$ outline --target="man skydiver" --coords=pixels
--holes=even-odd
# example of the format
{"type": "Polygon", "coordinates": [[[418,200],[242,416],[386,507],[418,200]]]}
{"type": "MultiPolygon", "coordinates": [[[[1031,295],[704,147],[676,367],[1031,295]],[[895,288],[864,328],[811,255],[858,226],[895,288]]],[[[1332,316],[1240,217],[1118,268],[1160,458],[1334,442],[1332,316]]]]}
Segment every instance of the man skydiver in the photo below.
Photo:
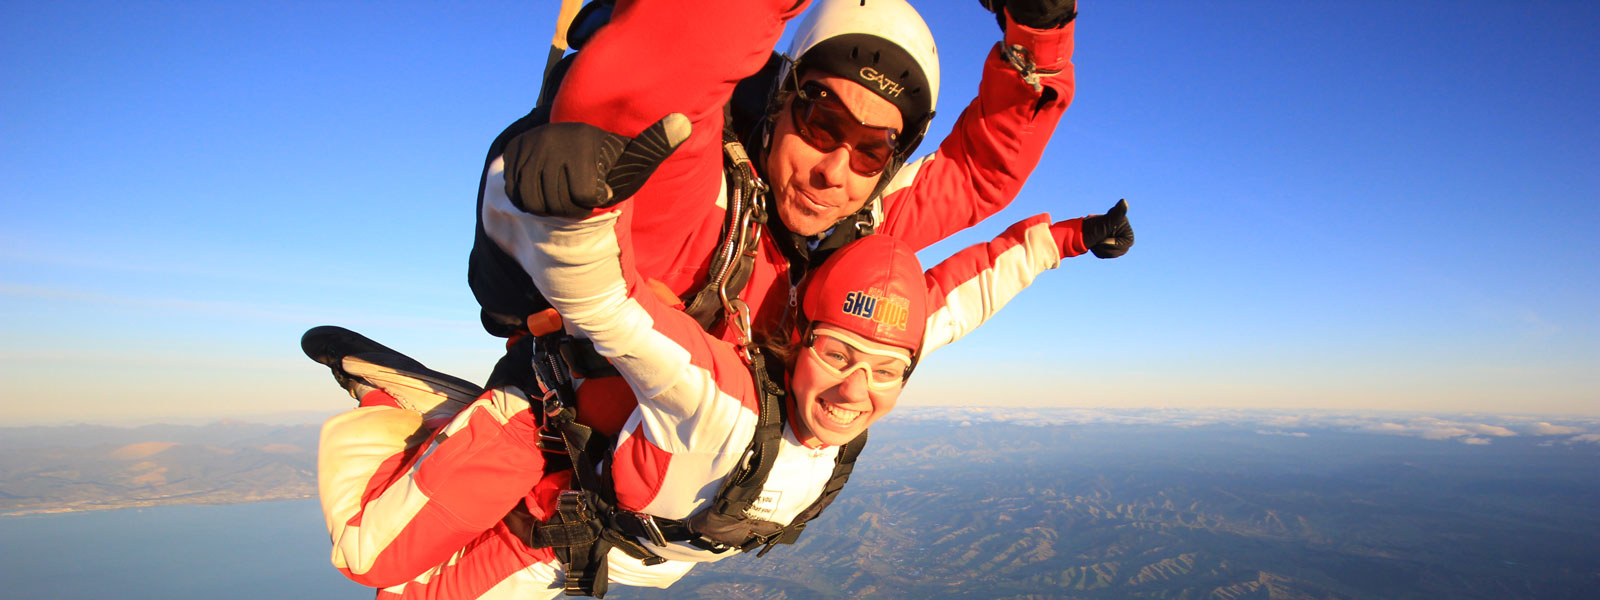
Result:
{"type": "MultiPolygon", "coordinates": [[[[602,204],[604,169],[620,144],[671,112],[684,113],[692,124],[689,138],[636,193],[635,235],[651,252],[639,258],[641,271],[686,300],[713,280],[712,259],[727,227],[728,198],[738,191],[725,177],[724,129],[730,124],[771,193],[758,198],[773,218],[759,263],[775,267],[753,275],[745,298],[762,322],[786,307],[790,285],[800,277],[787,272],[791,262],[803,270],[814,250],[822,254],[869,229],[906,239],[917,250],[991,215],[1012,201],[1036,163],[1073,93],[1071,56],[1075,3],[1070,0],[1013,0],[1011,10],[1032,19],[1021,24],[1004,18],[1006,40],[990,50],[977,99],[962,113],[952,133],[934,154],[907,164],[934,112],[940,76],[933,40],[918,14],[902,0],[830,0],[817,3],[800,25],[787,54],[797,66],[769,64],[771,46],[801,6],[792,0],[758,2],[621,2],[610,20],[575,56],[550,109],[552,123],[570,123],[513,139],[504,149],[505,184],[485,181],[482,202],[505,201],[525,210],[569,215],[602,204]],[[759,109],[729,99],[755,89],[759,109]]],[[[503,336],[543,307],[505,253],[512,242],[481,235],[473,251],[471,283],[486,315],[503,336]]]]}
{"type": "MultiPolygon", "coordinates": [[[[510,205],[532,213],[575,214],[616,199],[601,182],[617,149],[630,137],[672,111],[688,115],[690,137],[634,195],[633,235],[638,239],[640,272],[684,300],[692,315],[729,341],[749,340],[754,330],[784,330],[795,309],[794,291],[805,271],[845,242],[870,232],[894,235],[920,249],[1000,210],[1013,199],[1036,164],[1074,89],[1071,62],[1075,7],[1073,0],[1016,0],[989,7],[999,13],[1006,40],[989,51],[978,95],[934,154],[907,164],[934,113],[940,76],[933,40],[917,12],[901,0],[824,0],[803,19],[787,54],[794,66],[767,60],[784,23],[800,10],[799,2],[773,0],[706,7],[706,3],[624,2],[576,56],[553,101],[551,126],[513,138],[484,171],[478,229],[469,278],[491,332],[508,336],[526,331],[526,318],[547,306],[511,258],[517,241],[496,238],[484,220],[492,205],[510,205]],[[750,248],[719,247],[744,228],[734,216],[752,197],[766,224],[750,248]],[[753,161],[750,173],[771,186],[770,194],[741,194],[740,168],[724,141],[742,141],[753,161]],[[726,317],[724,296],[740,299],[749,327],[726,317]],[[759,89],[756,111],[728,99],[759,89]],[[744,255],[743,264],[722,257],[744,255]],[[503,169],[504,184],[492,172],[503,169]]],[[[1087,240],[1098,255],[1118,253],[1116,218],[1106,218],[1087,240]]],[[[619,384],[591,378],[578,393],[585,397],[626,393],[619,384]]],[[[625,405],[598,421],[614,420],[628,411],[625,405]]]]}

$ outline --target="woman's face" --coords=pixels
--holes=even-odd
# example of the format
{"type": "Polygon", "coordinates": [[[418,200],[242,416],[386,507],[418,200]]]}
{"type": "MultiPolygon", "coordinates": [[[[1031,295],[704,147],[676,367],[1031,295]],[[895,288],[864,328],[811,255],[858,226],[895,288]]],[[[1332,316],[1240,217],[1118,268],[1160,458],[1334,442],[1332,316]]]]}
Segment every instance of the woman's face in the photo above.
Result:
{"type": "Polygon", "coordinates": [[[808,346],[802,349],[796,361],[791,387],[796,417],[794,423],[798,440],[807,445],[844,445],[859,435],[878,419],[893,409],[901,392],[911,356],[908,349],[872,341],[820,322],[813,332],[808,346]]]}

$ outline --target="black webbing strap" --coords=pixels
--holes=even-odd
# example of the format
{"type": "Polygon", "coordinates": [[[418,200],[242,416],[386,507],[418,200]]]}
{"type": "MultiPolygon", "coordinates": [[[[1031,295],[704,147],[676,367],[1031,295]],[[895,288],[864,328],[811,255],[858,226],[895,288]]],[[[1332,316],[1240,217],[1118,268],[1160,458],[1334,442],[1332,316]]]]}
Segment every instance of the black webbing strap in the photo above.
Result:
{"type": "Polygon", "coordinates": [[[766,368],[768,358],[763,351],[752,352],[750,366],[759,394],[759,414],[754,436],[740,463],[724,482],[718,493],[711,510],[725,517],[743,519],[759,497],[778,455],[783,435],[783,408],[784,390],[769,378],[766,368]]]}
{"type": "MultiPolygon", "coordinates": [[[[610,508],[593,493],[586,490],[566,490],[559,495],[554,515],[541,523],[520,505],[503,519],[513,534],[530,548],[551,548],[566,570],[565,595],[603,597],[608,589],[608,570],[607,555],[612,548],[618,548],[647,565],[659,564],[667,560],[648,550],[631,536],[649,538],[650,534],[635,527],[624,526],[631,520],[623,517],[635,517],[631,522],[649,523],[649,516],[610,508]]],[[[669,541],[682,541],[688,537],[679,524],[677,529],[668,529],[678,538],[669,541]]],[[[658,538],[659,544],[664,546],[666,541],[658,538]]]]}
{"type": "Polygon", "coordinates": [[[795,522],[800,523],[816,518],[839,494],[845,486],[853,472],[853,468],[857,458],[868,441],[868,433],[864,430],[861,434],[841,448],[837,456],[834,470],[822,493],[816,501],[796,518],[795,522]]]}
{"type": "Polygon", "coordinates": [[[565,595],[603,597],[608,588],[607,554],[613,546],[649,565],[666,561],[633,539],[618,532],[615,526],[614,491],[609,484],[610,476],[599,472],[599,463],[610,454],[610,439],[575,420],[576,395],[568,364],[561,352],[565,339],[559,333],[537,337],[533,343],[532,366],[541,386],[548,391],[543,400],[544,432],[560,438],[572,470],[574,489],[561,492],[555,513],[547,523],[531,525],[523,541],[532,547],[551,547],[566,569],[565,595]]]}
{"type": "Polygon", "coordinates": [[[514,535],[530,548],[553,548],[558,549],[591,544],[600,537],[598,521],[592,519],[572,518],[583,516],[575,511],[562,512],[558,510],[557,514],[544,521],[538,521],[525,506],[520,503],[502,519],[514,535]]]}
{"type": "Polygon", "coordinates": [[[608,564],[606,559],[610,546],[607,540],[601,539],[587,546],[556,550],[557,556],[565,567],[564,596],[591,596],[602,599],[609,588],[608,564]]]}
{"type": "MultiPolygon", "coordinates": [[[[612,487],[608,485],[609,475],[598,473],[593,457],[608,456],[610,442],[605,436],[573,420],[570,412],[564,411],[551,419],[551,425],[557,428],[566,444],[571,458],[575,485],[579,489],[563,491],[558,501],[556,518],[562,528],[571,529],[591,528],[599,537],[588,544],[577,544],[564,548],[556,547],[556,555],[566,567],[566,581],[564,593],[569,596],[592,596],[602,599],[608,588],[608,567],[606,556],[612,547],[616,547],[647,565],[659,564],[666,561],[640,544],[632,537],[619,532],[618,523],[634,513],[615,510],[612,487]]],[[[567,539],[581,539],[581,534],[570,534],[567,539]]]]}
{"type": "Polygon", "coordinates": [[[819,497],[805,510],[800,513],[790,524],[767,541],[756,557],[763,557],[775,544],[793,544],[803,532],[808,522],[816,518],[833,502],[843,489],[848,481],[857,458],[867,443],[868,433],[864,430],[861,434],[841,448],[836,458],[834,470],[819,497]]]}
{"type": "Polygon", "coordinates": [[[698,536],[689,542],[697,547],[719,553],[734,548],[744,548],[754,539],[766,540],[774,532],[781,530],[783,525],[750,517],[750,512],[760,498],[783,442],[784,413],[784,391],[772,380],[767,365],[782,365],[780,361],[758,348],[750,354],[750,370],[759,395],[757,415],[758,419],[752,439],[734,469],[723,481],[711,503],[684,521],[698,536]]]}
{"type": "Polygon", "coordinates": [[[593,528],[596,534],[594,539],[569,546],[555,548],[555,554],[566,569],[564,592],[566,596],[592,596],[602,599],[608,588],[608,573],[606,556],[610,548],[610,542],[601,535],[602,526],[587,496],[602,488],[590,457],[603,455],[604,436],[595,434],[592,429],[574,421],[570,410],[564,410],[552,416],[547,425],[557,431],[565,444],[572,464],[574,490],[565,490],[559,496],[555,515],[550,519],[563,528],[593,528]]]}
{"type": "Polygon", "coordinates": [[[620,372],[604,357],[595,349],[592,340],[568,336],[562,336],[559,346],[559,352],[573,374],[584,379],[620,376],[620,372]]]}

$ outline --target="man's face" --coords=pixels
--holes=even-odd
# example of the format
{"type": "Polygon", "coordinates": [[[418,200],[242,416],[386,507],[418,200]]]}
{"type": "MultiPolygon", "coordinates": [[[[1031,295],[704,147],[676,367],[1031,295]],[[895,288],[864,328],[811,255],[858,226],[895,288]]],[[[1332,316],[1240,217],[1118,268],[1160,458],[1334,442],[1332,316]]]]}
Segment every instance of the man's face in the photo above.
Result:
{"type": "Polygon", "coordinates": [[[840,220],[861,209],[879,182],[883,158],[892,157],[894,141],[903,127],[902,117],[893,104],[851,80],[814,72],[801,78],[801,89],[810,99],[793,98],[780,110],[766,162],[767,178],[775,194],[778,216],[791,231],[804,237],[824,232],[840,220]]]}

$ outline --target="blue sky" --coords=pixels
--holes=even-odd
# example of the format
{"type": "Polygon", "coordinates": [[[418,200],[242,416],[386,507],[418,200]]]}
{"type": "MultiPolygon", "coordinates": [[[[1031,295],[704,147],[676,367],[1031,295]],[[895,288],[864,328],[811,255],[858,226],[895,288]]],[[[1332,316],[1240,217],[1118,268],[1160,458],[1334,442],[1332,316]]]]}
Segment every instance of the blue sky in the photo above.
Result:
{"type": "MultiPolygon", "coordinates": [[[[1139,244],[1122,260],[1076,258],[1050,273],[977,334],[927,359],[901,401],[909,405],[1346,409],[1600,415],[1600,154],[1600,4],[1585,2],[1085,3],[1078,28],[1078,95],[1023,195],[997,218],[922,255],[930,263],[1038,211],[1066,218],[1100,211],[1127,197],[1139,244]]],[[[464,276],[477,178],[489,140],[533,104],[554,16],[554,3],[7,3],[0,4],[0,365],[0,424],[247,418],[294,411],[329,412],[350,406],[323,369],[300,356],[297,337],[308,327],[330,322],[356,328],[442,369],[481,381],[498,355],[498,341],[482,333],[464,276]]],[[[979,63],[999,32],[972,0],[918,2],[939,42],[945,81],[930,140],[941,136],[976,89],[979,63]]]]}

